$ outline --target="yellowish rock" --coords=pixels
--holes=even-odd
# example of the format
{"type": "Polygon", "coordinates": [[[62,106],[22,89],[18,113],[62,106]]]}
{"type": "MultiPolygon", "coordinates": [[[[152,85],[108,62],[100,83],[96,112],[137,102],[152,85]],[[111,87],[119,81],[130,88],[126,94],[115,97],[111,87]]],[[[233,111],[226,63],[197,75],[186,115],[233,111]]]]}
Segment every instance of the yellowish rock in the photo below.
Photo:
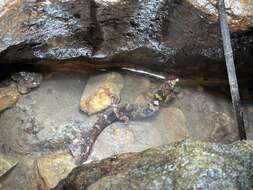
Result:
{"type": "Polygon", "coordinates": [[[60,153],[58,154],[48,155],[38,158],[37,162],[37,166],[39,175],[42,179],[43,182],[47,189],[50,189],[56,186],[60,180],[66,177],[76,165],[75,166],[75,161],[73,157],[71,155],[64,153],[60,153]]]}
{"type": "Polygon", "coordinates": [[[17,162],[17,161],[8,157],[1,155],[0,156],[0,177],[4,175],[5,174],[14,167],[16,166],[17,162]]]}
{"type": "Polygon", "coordinates": [[[120,98],[120,93],[123,87],[123,77],[118,73],[112,72],[90,78],[84,90],[80,103],[80,109],[89,115],[97,113],[104,110],[110,106],[115,100],[120,98]]]}
{"type": "Polygon", "coordinates": [[[11,107],[17,102],[19,95],[19,94],[16,88],[9,86],[11,87],[6,87],[0,88],[0,112],[6,109],[11,107]]]}

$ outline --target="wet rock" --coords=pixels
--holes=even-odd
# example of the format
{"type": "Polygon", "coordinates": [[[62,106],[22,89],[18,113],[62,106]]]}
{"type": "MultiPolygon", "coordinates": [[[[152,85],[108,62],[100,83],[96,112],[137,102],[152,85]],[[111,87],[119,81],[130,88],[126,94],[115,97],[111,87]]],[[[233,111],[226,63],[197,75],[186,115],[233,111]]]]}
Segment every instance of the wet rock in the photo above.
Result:
{"type": "Polygon", "coordinates": [[[99,112],[104,110],[114,103],[118,103],[120,99],[120,94],[121,90],[123,87],[123,78],[120,73],[111,72],[113,73],[109,73],[97,76],[90,78],[85,88],[81,98],[80,105],[80,109],[89,115],[99,112]]]}
{"type": "Polygon", "coordinates": [[[55,189],[59,190],[68,189],[139,189],[228,189],[251,189],[252,187],[253,141],[243,141],[228,145],[197,142],[187,140],[177,143],[162,146],[139,153],[133,154],[124,154],[116,157],[105,159],[98,163],[92,163],[75,168],[68,177],[60,182],[55,189]]]}
{"type": "Polygon", "coordinates": [[[41,84],[42,80],[42,75],[38,73],[25,71],[20,72],[16,73],[11,76],[12,80],[16,81],[17,82],[17,86],[18,90],[21,94],[25,94],[29,93],[32,89],[37,87],[41,84]]]}
{"type": "Polygon", "coordinates": [[[96,160],[100,160],[108,157],[122,153],[131,152],[137,152],[143,150],[143,147],[141,150],[141,143],[137,143],[136,135],[134,130],[128,126],[124,126],[124,124],[118,123],[114,123],[116,124],[112,124],[109,128],[105,129],[102,133],[98,138],[93,148],[93,150],[88,161],[96,160]]]}
{"type": "Polygon", "coordinates": [[[175,107],[168,107],[170,108],[165,108],[161,110],[158,117],[155,120],[157,121],[151,126],[158,127],[161,132],[161,138],[164,138],[164,142],[167,143],[175,142],[180,141],[189,137],[190,137],[190,135],[187,126],[187,120],[183,112],[179,109],[175,107]]]}
{"type": "Polygon", "coordinates": [[[4,110],[13,106],[17,101],[19,97],[19,94],[16,88],[17,87],[10,86],[8,87],[4,87],[0,88],[0,112],[4,110]]]}
{"type": "Polygon", "coordinates": [[[181,110],[172,106],[171,108],[164,108],[160,111],[156,117],[148,119],[144,121],[132,121],[127,124],[119,123],[113,123],[110,127],[106,128],[98,138],[95,144],[92,152],[90,156],[89,161],[94,160],[100,160],[106,158],[110,156],[117,155],[123,153],[135,152],[139,152],[149,148],[158,146],[164,144],[175,142],[188,138],[190,136],[188,130],[186,123],[186,118],[181,110]]]}
{"type": "MultiPolygon", "coordinates": [[[[184,0],[179,2],[175,0],[167,0],[163,1],[155,0],[129,1],[125,0],[115,1],[88,0],[84,2],[80,0],[72,1],[32,1],[23,0],[19,1],[6,1],[6,5],[0,7],[0,58],[3,63],[17,62],[42,63],[48,65],[64,67],[68,65],[77,70],[85,67],[116,67],[131,66],[151,69],[165,73],[177,71],[184,74],[203,73],[213,75],[213,73],[224,76],[225,68],[223,62],[224,58],[217,19],[217,11],[213,1],[206,1],[184,0]],[[55,60],[65,60],[63,65],[55,60]]],[[[252,25],[251,1],[243,1],[235,0],[236,4],[230,3],[235,1],[228,1],[228,8],[236,11],[236,15],[230,14],[231,22],[235,33],[239,30],[249,29],[252,25]]],[[[242,63],[249,63],[252,59],[251,51],[252,43],[252,34],[247,33],[233,36],[233,46],[235,50],[235,56],[243,66],[238,70],[249,69],[242,63]]]]}
{"type": "Polygon", "coordinates": [[[2,155],[0,155],[0,178],[13,168],[17,165],[18,162],[15,160],[6,156],[2,155]]]}
{"type": "Polygon", "coordinates": [[[183,112],[186,118],[186,122],[190,137],[197,140],[201,140],[210,142],[217,142],[230,143],[239,140],[238,129],[235,121],[234,116],[233,110],[231,102],[227,97],[220,93],[203,88],[200,92],[198,87],[196,88],[187,88],[181,89],[181,94],[179,94],[180,99],[176,100],[174,106],[180,108],[183,112]]]}
{"type": "Polygon", "coordinates": [[[67,176],[70,172],[75,166],[74,160],[71,156],[71,155],[64,153],[57,153],[59,154],[55,154],[42,156],[37,160],[37,165],[38,173],[44,183],[44,184],[41,185],[45,187],[45,189],[50,189],[56,186],[59,181],[67,176]]]}

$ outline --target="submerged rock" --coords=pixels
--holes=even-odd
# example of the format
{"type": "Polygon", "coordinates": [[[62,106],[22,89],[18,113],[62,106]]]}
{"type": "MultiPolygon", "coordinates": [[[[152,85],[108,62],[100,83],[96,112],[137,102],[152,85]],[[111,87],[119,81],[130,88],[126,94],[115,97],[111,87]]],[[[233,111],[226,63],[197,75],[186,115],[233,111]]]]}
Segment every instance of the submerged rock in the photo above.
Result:
{"type": "Polygon", "coordinates": [[[38,73],[25,71],[20,72],[16,73],[11,76],[12,80],[16,81],[17,83],[18,90],[21,94],[25,94],[29,93],[32,89],[37,87],[41,84],[42,80],[42,75],[38,73]]]}
{"type": "Polygon", "coordinates": [[[179,108],[173,107],[168,107],[170,108],[166,108],[162,109],[155,121],[156,121],[153,126],[158,126],[160,129],[161,133],[161,137],[163,137],[165,142],[164,144],[180,141],[190,137],[190,135],[187,126],[187,121],[186,117],[183,112],[179,108]]]}
{"type": "Polygon", "coordinates": [[[64,153],[57,153],[59,154],[55,154],[42,156],[37,160],[37,166],[39,177],[41,177],[44,184],[40,184],[46,188],[44,189],[50,189],[56,186],[59,181],[67,176],[70,172],[76,165],[74,160],[71,155],[64,153]]]}
{"type": "Polygon", "coordinates": [[[90,78],[85,88],[81,98],[80,105],[80,109],[89,115],[94,114],[96,113],[104,110],[114,103],[118,103],[120,99],[120,95],[121,89],[122,89],[124,84],[123,77],[118,73],[112,72],[90,78]]]}
{"type": "Polygon", "coordinates": [[[204,141],[213,142],[231,143],[239,139],[238,132],[238,128],[236,124],[236,120],[234,118],[233,108],[230,101],[227,97],[208,88],[195,87],[193,88],[189,88],[181,89],[181,93],[179,95],[179,100],[176,104],[184,113],[186,117],[187,123],[191,138],[204,141]]]}
{"type": "Polygon", "coordinates": [[[189,137],[189,135],[186,124],[186,119],[182,111],[177,108],[172,107],[170,108],[164,108],[160,111],[156,117],[148,119],[144,121],[132,121],[127,124],[115,123],[103,131],[97,139],[92,152],[90,156],[90,160],[100,160],[105,158],[123,153],[135,152],[139,152],[150,148],[173,142],[176,142],[185,139],[189,137]]]}
{"type": "Polygon", "coordinates": [[[54,190],[70,189],[75,190],[87,189],[91,190],[96,189],[108,189],[112,190],[121,189],[252,189],[253,171],[253,141],[242,141],[229,145],[198,142],[187,140],[181,142],[162,146],[150,149],[140,153],[132,154],[125,154],[104,160],[98,163],[95,162],[75,168],[68,177],[60,182],[54,190]]]}
{"type": "Polygon", "coordinates": [[[6,156],[0,155],[0,178],[4,175],[14,167],[16,166],[18,162],[15,160],[6,156]]]}
{"type": "Polygon", "coordinates": [[[10,86],[8,87],[4,87],[0,88],[0,112],[4,110],[13,106],[17,101],[19,97],[19,94],[16,88],[17,87],[10,86]]]}

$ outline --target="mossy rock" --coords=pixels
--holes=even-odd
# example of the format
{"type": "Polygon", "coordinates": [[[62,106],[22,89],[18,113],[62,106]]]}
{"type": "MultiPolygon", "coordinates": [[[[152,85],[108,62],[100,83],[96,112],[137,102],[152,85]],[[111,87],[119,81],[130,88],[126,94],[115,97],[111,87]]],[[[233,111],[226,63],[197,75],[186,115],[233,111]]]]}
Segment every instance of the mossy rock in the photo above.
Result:
{"type": "Polygon", "coordinates": [[[189,140],[181,141],[182,142],[162,146],[150,149],[140,153],[128,154],[124,154],[117,157],[105,159],[98,163],[95,162],[75,168],[66,179],[62,180],[55,189],[59,190],[68,189],[111,189],[109,190],[118,189],[223,189],[253,189],[253,141],[243,141],[228,145],[211,143],[197,142],[189,140]]]}

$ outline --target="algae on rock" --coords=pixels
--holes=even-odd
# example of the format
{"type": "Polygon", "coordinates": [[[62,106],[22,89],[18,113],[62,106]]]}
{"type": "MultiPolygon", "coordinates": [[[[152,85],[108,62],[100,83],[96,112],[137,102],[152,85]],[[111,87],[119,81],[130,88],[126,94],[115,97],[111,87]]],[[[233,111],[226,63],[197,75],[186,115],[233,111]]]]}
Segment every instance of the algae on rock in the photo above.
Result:
{"type": "Polygon", "coordinates": [[[61,181],[55,189],[59,190],[68,189],[87,189],[91,190],[96,189],[159,189],[244,189],[253,189],[253,141],[243,141],[228,145],[185,140],[181,142],[162,146],[150,149],[140,153],[132,154],[124,154],[117,157],[106,159],[98,163],[92,163],[75,168],[67,178],[61,181]]]}

